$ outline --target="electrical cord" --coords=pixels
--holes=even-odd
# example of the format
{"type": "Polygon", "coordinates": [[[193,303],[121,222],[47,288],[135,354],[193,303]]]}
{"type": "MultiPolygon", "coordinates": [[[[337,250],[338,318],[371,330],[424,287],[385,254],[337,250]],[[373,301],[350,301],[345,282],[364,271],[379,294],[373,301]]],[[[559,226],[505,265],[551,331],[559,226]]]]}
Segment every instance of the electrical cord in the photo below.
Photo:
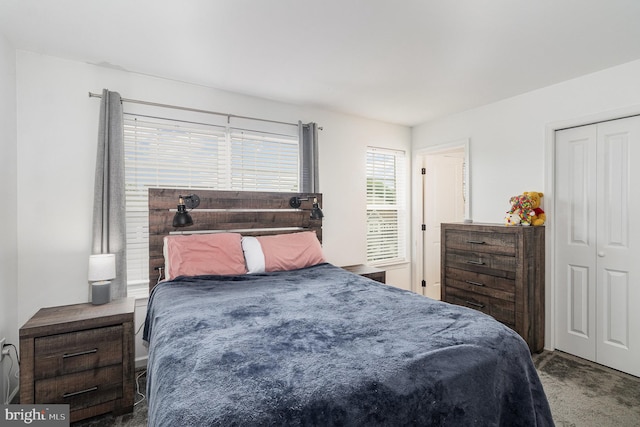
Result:
{"type": "Polygon", "coordinates": [[[14,376],[19,382],[19,377],[20,371],[19,373],[20,363],[20,359],[19,354],[17,348],[14,344],[5,344],[5,347],[9,346],[12,347],[15,353],[18,366],[18,368],[15,373],[14,376]]]}
{"type": "Polygon", "coordinates": [[[16,355],[16,359],[18,363],[19,366],[20,364],[20,360],[19,355],[17,349],[15,345],[10,343],[7,343],[3,345],[3,349],[5,347],[12,347],[16,355]]]}
{"type": "Polygon", "coordinates": [[[139,380],[141,377],[146,375],[147,371],[146,369],[139,373],[136,377],[136,394],[142,397],[141,398],[141,399],[135,402],[134,405],[135,406],[142,402],[146,399],[146,396],[142,393],[140,391],[140,387],[139,380]]]}
{"type": "Polygon", "coordinates": [[[145,322],[142,322],[142,323],[139,327],[137,331],[136,330],[135,335],[139,335],[138,334],[144,326],[145,324],[145,322]]]}
{"type": "MultiPolygon", "coordinates": [[[[7,355],[11,363],[8,371],[5,398],[4,404],[7,405],[9,404],[9,397],[11,390],[11,381],[10,374],[13,368],[14,364],[13,358],[11,356],[10,352],[7,352],[7,355]]],[[[2,348],[0,349],[0,353],[2,353],[5,347],[12,347],[16,355],[16,359],[18,364],[18,369],[20,365],[19,355],[15,344],[3,344],[2,348]]],[[[15,373],[15,378],[19,379],[19,368],[15,373]]]]}
{"type": "Polygon", "coordinates": [[[9,401],[10,386],[11,382],[10,377],[10,373],[13,368],[13,360],[10,356],[9,358],[11,362],[9,369],[9,373],[7,376],[7,383],[5,397],[6,395],[4,404],[7,405],[9,404],[8,399],[9,401]]]}

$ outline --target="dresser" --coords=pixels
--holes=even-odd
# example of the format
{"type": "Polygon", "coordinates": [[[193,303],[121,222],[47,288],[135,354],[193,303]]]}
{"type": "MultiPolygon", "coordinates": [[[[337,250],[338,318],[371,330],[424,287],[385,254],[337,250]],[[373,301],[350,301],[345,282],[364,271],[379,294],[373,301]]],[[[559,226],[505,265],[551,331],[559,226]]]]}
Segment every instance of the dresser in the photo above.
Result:
{"type": "Polygon", "coordinates": [[[544,251],[545,227],[509,226],[489,224],[456,224],[441,224],[441,299],[447,302],[476,309],[490,315],[516,331],[527,343],[532,352],[541,352],[544,345],[544,251]]]}
{"type": "Polygon", "coordinates": [[[20,404],[69,404],[71,422],[109,412],[119,414],[132,411],[134,399],[134,320],[135,298],[126,298],[101,305],[81,304],[44,308],[38,311],[19,331],[21,360],[20,373],[20,404]]]}

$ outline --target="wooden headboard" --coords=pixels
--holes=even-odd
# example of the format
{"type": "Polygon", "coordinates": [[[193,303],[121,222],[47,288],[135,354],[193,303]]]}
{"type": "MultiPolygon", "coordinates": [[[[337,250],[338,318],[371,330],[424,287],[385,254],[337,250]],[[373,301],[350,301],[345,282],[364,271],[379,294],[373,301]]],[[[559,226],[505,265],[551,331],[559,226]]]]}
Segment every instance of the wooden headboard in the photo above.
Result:
{"type": "Polygon", "coordinates": [[[153,188],[148,191],[149,209],[149,284],[150,291],[155,285],[159,275],[159,268],[164,268],[163,247],[163,238],[170,234],[188,234],[208,232],[238,232],[244,235],[265,235],[314,230],[322,243],[322,219],[311,219],[312,201],[315,197],[322,208],[322,193],[298,193],[239,191],[220,191],[189,189],[171,189],[153,188]],[[194,225],[178,228],[173,227],[172,223],[180,195],[196,194],[200,199],[200,206],[190,211],[194,225]],[[291,208],[288,201],[293,197],[307,198],[298,209],[291,208]]]}

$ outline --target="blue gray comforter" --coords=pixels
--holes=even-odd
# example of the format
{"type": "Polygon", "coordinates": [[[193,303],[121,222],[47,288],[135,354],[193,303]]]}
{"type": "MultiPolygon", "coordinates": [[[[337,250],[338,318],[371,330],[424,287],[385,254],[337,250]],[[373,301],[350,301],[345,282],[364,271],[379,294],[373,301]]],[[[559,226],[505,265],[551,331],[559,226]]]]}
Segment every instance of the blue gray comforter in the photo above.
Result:
{"type": "Polygon", "coordinates": [[[301,270],[253,275],[180,277],[156,286],[150,298],[143,339],[149,341],[148,384],[149,426],[487,426],[553,426],[549,407],[526,344],[516,333],[482,313],[433,300],[372,281],[327,263],[301,270]]]}

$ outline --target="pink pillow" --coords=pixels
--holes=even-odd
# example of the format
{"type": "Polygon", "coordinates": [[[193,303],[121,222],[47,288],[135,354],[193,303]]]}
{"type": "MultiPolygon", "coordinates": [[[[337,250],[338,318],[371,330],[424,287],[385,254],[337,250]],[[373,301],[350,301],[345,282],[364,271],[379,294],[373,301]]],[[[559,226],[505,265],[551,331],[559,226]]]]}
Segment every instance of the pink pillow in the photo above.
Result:
{"type": "Polygon", "coordinates": [[[177,235],[164,237],[164,247],[166,267],[165,276],[167,280],[183,275],[192,276],[210,274],[222,275],[245,274],[246,268],[241,243],[241,235],[236,233],[221,233],[213,234],[177,235]]]}
{"type": "Polygon", "coordinates": [[[325,262],[325,260],[320,243],[314,231],[296,233],[257,237],[263,250],[265,261],[265,269],[267,272],[292,270],[310,266],[325,262]]]}

